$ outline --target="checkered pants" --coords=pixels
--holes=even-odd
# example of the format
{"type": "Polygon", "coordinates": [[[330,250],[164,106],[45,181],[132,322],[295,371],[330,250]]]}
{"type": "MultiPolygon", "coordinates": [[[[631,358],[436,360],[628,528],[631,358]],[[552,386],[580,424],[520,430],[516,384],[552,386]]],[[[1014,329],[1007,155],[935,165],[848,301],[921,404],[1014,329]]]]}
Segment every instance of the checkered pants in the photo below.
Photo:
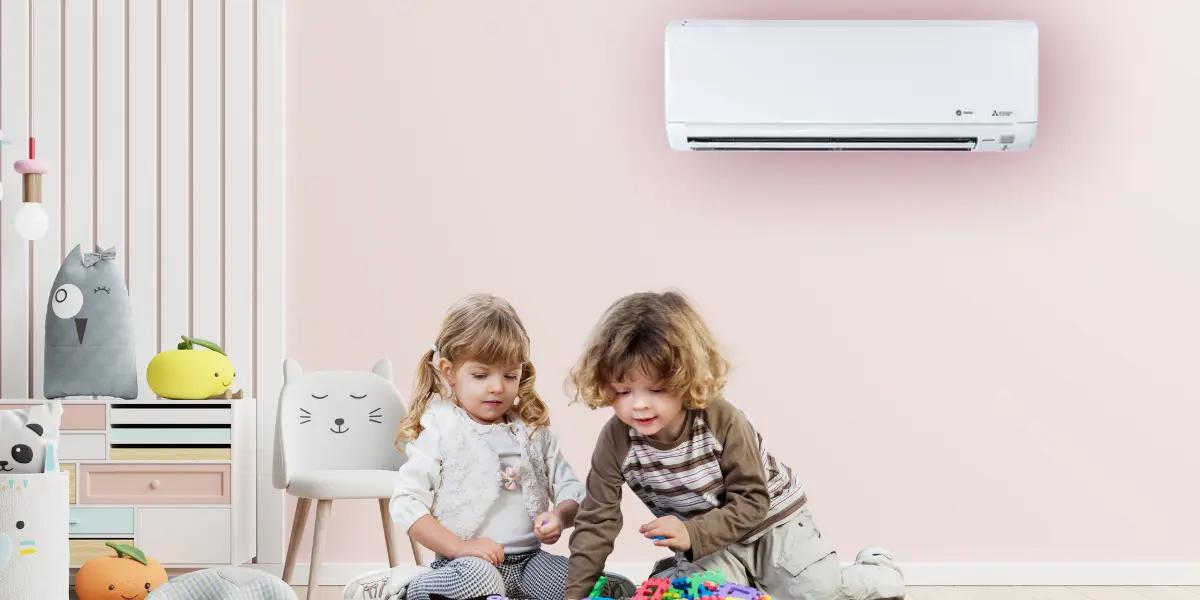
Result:
{"type": "Polygon", "coordinates": [[[503,563],[498,568],[487,561],[474,557],[453,559],[439,558],[432,563],[433,571],[418,576],[409,583],[406,596],[407,600],[431,600],[432,595],[455,600],[461,600],[486,597],[490,595],[503,595],[513,599],[564,600],[566,578],[568,569],[568,558],[537,550],[525,553],[506,555],[503,563]]]}
{"type": "Polygon", "coordinates": [[[505,595],[511,598],[535,598],[541,600],[563,598],[568,559],[539,550],[530,552],[506,555],[503,563],[497,567],[482,559],[475,557],[466,557],[455,559],[438,558],[430,565],[434,570],[414,578],[408,585],[407,600],[429,600],[432,594],[456,600],[499,595],[505,595]]]}

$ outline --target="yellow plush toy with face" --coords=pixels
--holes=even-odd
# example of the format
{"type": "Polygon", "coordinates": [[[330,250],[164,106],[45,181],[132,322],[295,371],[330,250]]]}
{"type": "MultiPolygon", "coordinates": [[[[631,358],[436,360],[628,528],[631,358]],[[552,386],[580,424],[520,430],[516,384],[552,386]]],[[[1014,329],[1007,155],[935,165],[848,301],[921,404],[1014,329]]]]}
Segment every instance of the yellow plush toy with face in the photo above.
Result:
{"type": "Polygon", "coordinates": [[[222,397],[230,388],[236,375],[232,363],[218,344],[202,339],[182,336],[183,341],[175,349],[161,352],[152,359],[147,368],[147,380],[150,388],[159,396],[164,398],[194,400],[222,397]]]}

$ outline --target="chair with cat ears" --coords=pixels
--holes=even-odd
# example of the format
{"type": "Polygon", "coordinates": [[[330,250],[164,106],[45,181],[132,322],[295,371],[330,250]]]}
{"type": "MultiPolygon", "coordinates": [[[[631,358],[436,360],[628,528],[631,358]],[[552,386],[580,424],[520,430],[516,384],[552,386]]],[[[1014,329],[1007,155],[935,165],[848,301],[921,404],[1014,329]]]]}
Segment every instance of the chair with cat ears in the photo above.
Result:
{"type": "MultiPolygon", "coordinates": [[[[392,365],[387,359],[379,360],[370,371],[304,371],[294,359],[287,359],[284,364],[284,384],[280,394],[276,424],[273,484],[298,499],[282,578],[290,583],[310,507],[315,499],[317,508],[308,581],[309,599],[316,588],[326,530],[333,501],[345,499],[374,499],[378,501],[390,567],[397,566],[394,525],[390,516],[389,505],[399,468],[405,459],[395,446],[395,433],[406,412],[401,396],[392,382],[392,365]]],[[[419,545],[410,538],[414,560],[420,565],[423,561],[419,545]]]]}

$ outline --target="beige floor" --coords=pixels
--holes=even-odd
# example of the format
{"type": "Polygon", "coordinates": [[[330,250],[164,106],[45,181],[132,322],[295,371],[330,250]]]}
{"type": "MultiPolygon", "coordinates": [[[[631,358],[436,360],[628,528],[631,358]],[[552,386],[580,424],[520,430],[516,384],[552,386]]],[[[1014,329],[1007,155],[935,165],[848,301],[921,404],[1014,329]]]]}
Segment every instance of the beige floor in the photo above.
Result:
{"type": "MultiPolygon", "coordinates": [[[[1200,600],[1200,587],[1139,587],[915,587],[909,588],[908,600],[1200,600]]],[[[340,600],[338,587],[321,587],[313,600],[340,600]]],[[[306,587],[296,586],[299,597],[303,600],[306,587]]]]}

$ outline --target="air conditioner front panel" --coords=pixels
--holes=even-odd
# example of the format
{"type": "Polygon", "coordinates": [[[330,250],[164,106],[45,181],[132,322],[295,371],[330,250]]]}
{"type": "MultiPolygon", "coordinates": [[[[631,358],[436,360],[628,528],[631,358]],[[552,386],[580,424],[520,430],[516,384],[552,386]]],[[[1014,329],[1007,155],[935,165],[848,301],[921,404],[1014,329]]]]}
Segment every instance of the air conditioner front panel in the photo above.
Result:
{"type": "Polygon", "coordinates": [[[1011,21],[687,21],[674,23],[667,27],[665,104],[668,122],[682,123],[839,124],[848,123],[984,124],[1037,123],[1037,29],[1034,23],[1011,21]]]}

